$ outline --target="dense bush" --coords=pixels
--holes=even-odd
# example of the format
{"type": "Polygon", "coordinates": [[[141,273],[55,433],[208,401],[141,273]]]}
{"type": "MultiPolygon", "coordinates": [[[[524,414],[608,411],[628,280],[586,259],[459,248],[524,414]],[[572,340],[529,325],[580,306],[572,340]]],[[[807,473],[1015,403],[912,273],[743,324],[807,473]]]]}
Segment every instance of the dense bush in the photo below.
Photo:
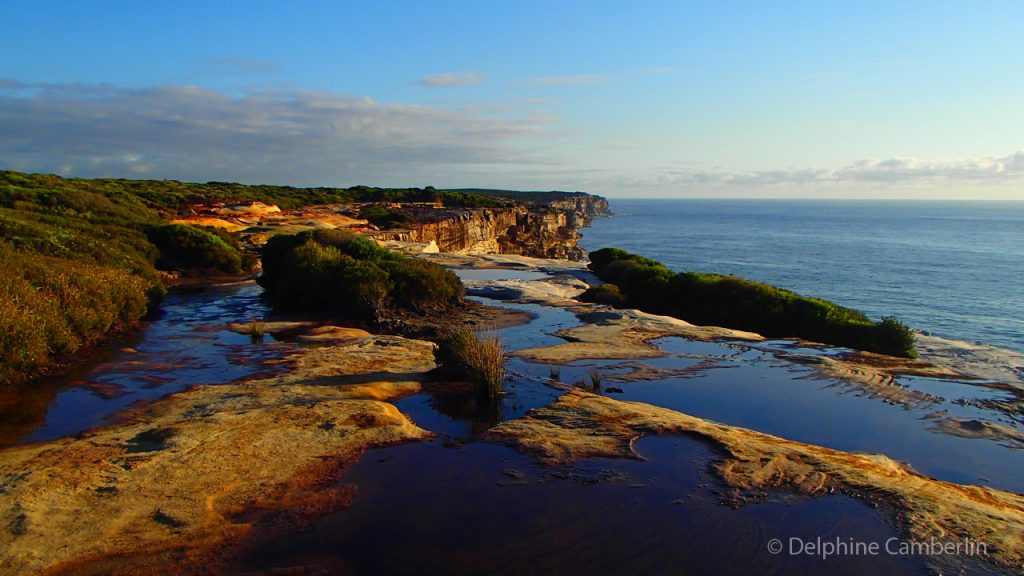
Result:
{"type": "Polygon", "coordinates": [[[101,265],[91,265],[62,258],[17,252],[8,243],[0,243],[0,328],[0,382],[14,381],[47,369],[74,353],[82,346],[100,337],[113,328],[136,320],[146,312],[148,284],[144,279],[123,269],[101,265]]]}
{"type": "MultiPolygon", "coordinates": [[[[210,265],[231,271],[254,264],[252,255],[244,255],[236,262],[237,247],[230,235],[218,230],[169,234],[152,229],[191,203],[254,200],[285,207],[348,202],[441,202],[449,206],[491,206],[507,204],[510,200],[468,191],[444,191],[429,187],[396,189],[359,186],[348,188],[297,188],[285,186],[254,186],[225,182],[190,183],[169,180],[82,179],[0,170],[0,244],[5,264],[0,273],[0,379],[24,379],[41,370],[49,369],[84,343],[99,338],[120,323],[135,321],[147,311],[138,302],[139,289],[154,304],[166,291],[154,264],[170,265],[210,265]],[[165,245],[162,252],[148,240],[153,236],[165,245]]],[[[461,297],[462,288],[457,279],[423,263],[381,256],[374,246],[361,246],[362,253],[377,255],[369,261],[349,252],[360,250],[360,244],[336,246],[328,242],[318,250],[309,246],[302,257],[322,277],[333,281],[341,279],[358,288],[349,293],[355,306],[368,301],[367,308],[390,305],[420,308],[461,297]]],[[[295,291],[302,301],[317,301],[298,287],[295,291]]],[[[295,254],[288,265],[302,267],[295,254]]]]}
{"type": "Polygon", "coordinates": [[[618,286],[614,284],[607,283],[588,288],[580,297],[580,299],[589,302],[617,307],[621,307],[625,305],[625,300],[618,286]]]}
{"type": "Polygon", "coordinates": [[[646,311],[674,316],[697,324],[714,325],[757,332],[768,337],[797,337],[813,341],[904,357],[916,357],[913,332],[892,317],[875,323],[861,313],[825,300],[807,297],[766,284],[732,276],[689,272],[675,274],[659,263],[612,247],[592,252],[590,267],[600,279],[609,284],[591,289],[581,295],[583,299],[594,302],[639,308],[646,311]]]}
{"type": "Polygon", "coordinates": [[[373,318],[386,309],[426,310],[445,307],[460,301],[465,293],[458,276],[431,262],[412,258],[379,246],[372,240],[335,230],[319,230],[272,237],[263,249],[263,273],[259,280],[275,308],[308,309],[356,317],[373,318]]]}
{"type": "Polygon", "coordinates": [[[135,321],[147,312],[147,301],[157,301],[166,292],[153,265],[159,253],[147,239],[143,228],[159,220],[159,214],[134,195],[84,184],[87,180],[73,183],[59,177],[0,171],[0,382],[23,380],[54,368],[86,344],[101,338],[114,328],[135,321]]]}
{"type": "Polygon", "coordinates": [[[243,268],[242,258],[237,246],[232,244],[220,234],[184,224],[162,224],[149,227],[146,232],[149,239],[159,250],[160,256],[157,262],[158,267],[164,269],[212,268],[230,273],[240,273],[243,268]]]}
{"type": "Polygon", "coordinates": [[[365,219],[375,226],[384,229],[398,228],[408,224],[415,219],[410,213],[401,210],[379,206],[367,206],[360,210],[359,217],[365,219]]]}

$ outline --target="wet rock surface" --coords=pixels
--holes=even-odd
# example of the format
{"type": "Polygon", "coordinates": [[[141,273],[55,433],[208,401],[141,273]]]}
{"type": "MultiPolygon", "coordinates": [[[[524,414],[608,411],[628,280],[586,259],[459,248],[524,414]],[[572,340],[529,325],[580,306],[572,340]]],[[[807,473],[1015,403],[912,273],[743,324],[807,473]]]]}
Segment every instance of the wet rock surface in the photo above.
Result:
{"type": "Polygon", "coordinates": [[[636,458],[631,445],[644,435],[685,434],[698,436],[722,448],[728,455],[713,465],[718,475],[730,485],[745,491],[782,486],[815,496],[837,490],[892,505],[914,539],[926,540],[932,538],[953,541],[966,538],[990,544],[992,558],[1005,566],[1019,566],[1024,559],[1024,495],[984,487],[953,484],[923,476],[883,455],[849,453],[791,441],[747,429],[727,426],[651,405],[615,400],[574,389],[551,405],[531,411],[525,418],[501,423],[486,434],[489,440],[517,447],[545,464],[564,465],[594,456],[636,458]]]}
{"type": "Polygon", "coordinates": [[[268,379],[196,388],[159,401],[128,422],[45,443],[9,448],[0,453],[0,524],[9,528],[0,532],[0,573],[37,574],[52,571],[142,573],[158,571],[164,562],[180,563],[182,572],[196,571],[229,544],[241,541],[255,528],[270,529],[284,515],[301,522],[344,506],[351,496],[332,483],[343,468],[367,448],[429,437],[387,401],[418,392],[423,375],[433,367],[433,344],[394,336],[368,336],[289,354],[287,372],[268,379]]]}

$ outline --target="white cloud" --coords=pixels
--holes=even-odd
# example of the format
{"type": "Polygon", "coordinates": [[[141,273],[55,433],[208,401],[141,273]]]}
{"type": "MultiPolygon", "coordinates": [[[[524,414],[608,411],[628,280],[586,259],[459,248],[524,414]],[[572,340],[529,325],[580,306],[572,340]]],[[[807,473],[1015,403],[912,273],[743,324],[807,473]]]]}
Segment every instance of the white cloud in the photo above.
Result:
{"type": "Polygon", "coordinates": [[[151,177],[190,180],[225,180],[297,184],[388,183],[403,182],[456,166],[545,164],[516,144],[522,139],[546,139],[551,120],[539,117],[512,118],[471,111],[385,103],[337,93],[261,93],[235,97],[220,91],[177,85],[140,89],[84,84],[28,84],[0,81],[0,166],[28,171],[57,171],[82,177],[146,174],[151,177]]]}
{"type": "Polygon", "coordinates": [[[475,73],[445,73],[428,75],[416,82],[423,86],[433,88],[460,87],[480,84],[487,80],[485,76],[475,73]]]}
{"type": "Polygon", "coordinates": [[[667,170],[660,174],[661,184],[686,185],[708,185],[760,187],[782,185],[861,184],[916,185],[928,185],[980,183],[1010,183],[1024,180],[1024,152],[1017,152],[1003,157],[936,159],[896,158],[877,160],[862,160],[834,169],[808,168],[796,168],[742,172],[732,172],[724,170],[667,170]]]}

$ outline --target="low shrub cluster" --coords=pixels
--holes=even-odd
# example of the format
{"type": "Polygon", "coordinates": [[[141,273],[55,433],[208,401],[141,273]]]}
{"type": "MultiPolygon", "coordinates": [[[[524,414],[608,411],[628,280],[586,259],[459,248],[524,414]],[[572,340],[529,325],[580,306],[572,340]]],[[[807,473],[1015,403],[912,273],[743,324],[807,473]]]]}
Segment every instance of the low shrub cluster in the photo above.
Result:
{"type": "Polygon", "coordinates": [[[148,284],[143,278],[124,269],[105,265],[87,264],[67,259],[15,251],[8,243],[0,243],[0,328],[0,382],[18,381],[28,375],[44,371],[75,353],[80,348],[117,326],[135,321],[146,313],[148,284]]]}
{"type": "Polygon", "coordinates": [[[319,230],[272,237],[263,248],[263,273],[259,279],[267,297],[275,307],[282,309],[304,309],[362,318],[377,318],[382,311],[389,309],[424,311],[447,307],[463,300],[464,289],[458,277],[435,263],[410,257],[379,246],[371,239],[336,230],[319,230]]]}
{"type": "MultiPolygon", "coordinates": [[[[166,291],[156,267],[217,268],[229,272],[251,268],[255,261],[253,255],[240,254],[233,238],[221,230],[160,225],[192,203],[253,200],[293,209],[304,205],[352,202],[440,202],[447,206],[492,206],[509,204],[513,200],[468,190],[455,191],[418,188],[253,186],[227,182],[192,183],[167,180],[83,179],[0,170],[0,247],[5,262],[0,275],[0,381],[24,379],[51,368],[70,353],[121,324],[137,320],[146,312],[145,297],[139,306],[139,290],[153,305],[166,291]]],[[[460,300],[463,288],[456,277],[428,263],[372,251],[365,243],[320,237],[300,250],[296,244],[279,264],[300,272],[290,282],[288,274],[267,276],[283,307],[293,295],[296,306],[309,305],[368,313],[383,306],[419,308],[460,300]],[[366,257],[351,254],[365,251],[366,257]]],[[[384,213],[383,226],[400,225],[405,217],[401,212],[384,213]]]]}
{"type": "Polygon", "coordinates": [[[372,224],[380,228],[385,229],[399,228],[408,224],[414,220],[413,215],[407,212],[392,208],[374,205],[365,207],[360,210],[359,217],[368,221],[372,224]]]}
{"type": "Polygon", "coordinates": [[[244,269],[242,256],[234,239],[224,232],[216,229],[204,229],[183,224],[161,224],[147,228],[146,233],[150,242],[158,248],[160,256],[156,264],[160,269],[183,269],[198,268],[215,269],[229,273],[239,273],[244,269]]]}
{"type": "Polygon", "coordinates": [[[713,325],[756,332],[769,337],[797,337],[812,341],[897,356],[916,358],[914,335],[905,325],[890,317],[874,322],[861,313],[818,298],[810,298],[766,284],[732,276],[691,272],[675,273],[660,263],[616,248],[606,248],[591,253],[590,269],[607,284],[589,289],[581,297],[588,301],[636,308],[654,313],[673,316],[696,324],[713,325]]]}

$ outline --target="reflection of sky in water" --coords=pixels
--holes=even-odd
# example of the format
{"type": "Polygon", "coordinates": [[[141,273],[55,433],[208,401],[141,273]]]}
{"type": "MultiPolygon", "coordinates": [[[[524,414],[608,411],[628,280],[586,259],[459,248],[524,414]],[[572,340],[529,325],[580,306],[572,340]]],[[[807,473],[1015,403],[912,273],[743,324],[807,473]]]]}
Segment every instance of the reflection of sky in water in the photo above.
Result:
{"type": "Polygon", "coordinates": [[[354,573],[423,574],[466,574],[499,572],[505,574],[869,574],[924,573],[923,559],[886,555],[822,559],[812,555],[776,556],[763,552],[770,538],[831,539],[883,542],[899,533],[868,505],[847,497],[789,498],[733,508],[720,505],[722,487],[708,474],[709,464],[719,454],[691,438],[661,437],[641,439],[635,447],[645,460],[591,458],[569,467],[539,467],[511,448],[482,442],[452,445],[444,441],[415,443],[377,450],[363,458],[343,476],[343,483],[358,485],[358,493],[350,508],[319,520],[298,538],[275,539],[253,550],[242,569],[301,565],[310,558],[343,559],[345,568],[354,573]],[[394,553],[394,542],[402,542],[401,554],[394,553]]]}
{"type": "Polygon", "coordinates": [[[282,346],[267,334],[261,343],[254,344],[250,336],[228,331],[222,327],[229,322],[249,322],[255,316],[263,317],[268,310],[259,297],[260,289],[254,282],[240,285],[211,287],[198,291],[181,292],[173,291],[165,298],[159,317],[147,323],[141,335],[126,343],[134,352],[120,350],[102,363],[65,378],[69,386],[60,392],[48,411],[44,423],[23,441],[42,441],[76,433],[103,423],[109,416],[137,402],[153,400],[197,384],[217,384],[244,378],[262,370],[261,360],[279,354],[282,346]]]}
{"type": "MultiPolygon", "coordinates": [[[[605,567],[620,560],[625,550],[641,549],[643,558],[659,558],[722,570],[735,564],[749,570],[752,557],[771,570],[771,558],[761,554],[739,558],[722,541],[760,549],[771,534],[885,539],[893,531],[871,507],[844,497],[764,503],[734,510],[721,506],[715,491],[722,488],[707,470],[718,451],[694,440],[668,436],[640,439],[635,448],[647,461],[590,459],[567,469],[540,468],[508,448],[473,441],[477,434],[498,421],[517,418],[562,396],[566,385],[580,381],[589,388],[593,370],[602,375],[602,386],[622,389],[609,397],[661,406],[703,418],[841,450],[880,453],[911,464],[917,471],[950,481],[1024,491],[1024,461],[1017,452],[992,441],[959,438],[933,431],[934,411],[960,418],[999,419],[991,410],[954,404],[954,400],[1005,398],[1004,392],[942,380],[900,377],[899,384],[946,398],[941,404],[907,408],[864,396],[857,387],[817,376],[813,368],[779,360],[772,351],[798,354],[831,352],[782,340],[763,343],[703,342],[668,336],[652,341],[668,355],[650,359],[581,360],[557,367],[559,384],[551,381],[552,366],[510,357],[506,394],[495,409],[476,407],[471,397],[424,393],[394,403],[418,425],[439,434],[439,440],[385,449],[361,460],[344,481],[357,483],[361,492],[352,508],[323,524],[322,538],[290,540],[281,548],[262,549],[257,564],[309,553],[373,560],[379,568],[378,542],[425,542],[415,527],[424,522],[430,533],[445,535],[432,549],[444,549],[461,530],[477,535],[496,509],[503,517],[496,534],[485,535],[493,545],[517,550],[516,558],[539,561],[552,537],[559,535],[572,541],[601,543],[584,555],[605,567]],[[643,364],[663,370],[689,369],[686,373],[650,381],[622,382],[613,378],[630,370],[627,364],[643,364]],[[544,534],[523,554],[523,538],[544,534]],[[556,516],[558,528],[543,523],[556,516]],[[413,502],[417,514],[406,513],[413,502]]],[[[151,400],[196,384],[226,382],[257,373],[261,357],[281,352],[269,336],[262,345],[222,328],[227,322],[244,322],[267,313],[253,284],[169,296],[158,319],[129,344],[136,352],[118,351],[99,365],[67,379],[99,384],[90,389],[80,385],[64,388],[48,411],[45,424],[27,439],[34,442],[74,433],[103,423],[110,415],[138,401],[151,400]]],[[[569,310],[534,304],[516,304],[475,297],[476,302],[529,312],[536,318],[527,324],[497,330],[509,350],[562,344],[556,332],[581,324],[569,310]]],[[[904,559],[884,558],[877,564],[834,563],[800,568],[810,571],[827,568],[830,573],[920,569],[904,559]]],[[[394,555],[389,570],[415,572],[419,564],[400,565],[416,552],[394,555]]]]}
{"type": "MultiPolygon", "coordinates": [[[[602,386],[623,389],[611,397],[650,403],[723,423],[751,428],[786,438],[846,450],[882,453],[909,463],[923,473],[960,483],[979,483],[1018,490],[1024,489],[1024,461],[1017,452],[992,441],[960,438],[933,432],[934,418],[926,417],[944,409],[943,416],[999,420],[999,414],[975,406],[954,404],[954,400],[1004,397],[1005,392],[934,379],[900,377],[899,384],[946,398],[944,403],[908,408],[865,397],[859,388],[819,377],[812,368],[778,360],[770,351],[806,352],[792,342],[778,341],[756,344],[757,350],[742,343],[693,341],[668,336],[654,341],[668,356],[644,360],[585,360],[558,367],[560,385],[551,382],[552,367],[511,357],[506,393],[496,413],[484,414],[462,399],[423,394],[397,401],[397,405],[425,429],[459,437],[487,428],[485,423],[520,417],[532,408],[546,405],[565,392],[563,386],[581,381],[589,388],[592,370],[602,373],[602,386]],[[664,370],[690,369],[687,373],[652,381],[624,382],[612,378],[627,371],[626,363],[642,363],[664,370]]],[[[137,352],[118,352],[102,364],[68,379],[96,384],[92,389],[81,385],[66,387],[49,409],[45,423],[25,440],[38,441],[70,434],[101,424],[111,415],[135,402],[155,399],[196,384],[229,382],[261,371],[260,357],[280,353],[269,335],[262,345],[254,345],[249,337],[221,329],[227,322],[246,322],[267,312],[253,284],[168,295],[161,314],[131,345],[137,352]]],[[[536,317],[530,323],[498,330],[508,350],[557,345],[565,342],[554,333],[581,324],[575,314],[565,309],[533,304],[515,304],[476,297],[472,299],[489,305],[527,311],[536,317]]]]}
{"type": "MultiPolygon", "coordinates": [[[[1000,415],[989,410],[952,403],[955,399],[1002,397],[990,389],[939,380],[899,377],[900,384],[944,397],[947,401],[908,408],[866,396],[860,388],[818,375],[813,368],[780,360],[770,352],[830,354],[839,351],[833,348],[813,348],[787,341],[754,342],[755,349],[742,342],[700,342],[672,336],[652,341],[670,355],[660,358],[637,360],[583,360],[558,367],[559,381],[570,385],[580,381],[589,389],[592,369],[603,373],[602,387],[622,388],[623,393],[607,394],[616,399],[645,402],[728,424],[749,428],[790,439],[845,450],[885,454],[897,460],[909,462],[917,471],[957,483],[982,484],[1019,491],[1024,490],[1024,460],[1017,451],[993,441],[961,438],[935,432],[933,413],[946,409],[945,416],[999,420],[1000,415]],[[640,362],[662,369],[690,368],[704,361],[708,367],[687,374],[650,381],[624,382],[613,380],[614,374],[623,372],[619,364],[640,362]]],[[[479,298],[488,304],[531,311],[537,318],[529,324],[499,331],[509,349],[559,345],[565,341],[552,335],[557,331],[580,324],[568,310],[540,305],[511,304],[479,298]]],[[[561,394],[560,390],[545,384],[551,376],[551,366],[512,358],[508,365],[510,373],[529,376],[514,388],[520,410],[503,410],[504,417],[514,417],[531,407],[543,405],[561,394]]]]}

